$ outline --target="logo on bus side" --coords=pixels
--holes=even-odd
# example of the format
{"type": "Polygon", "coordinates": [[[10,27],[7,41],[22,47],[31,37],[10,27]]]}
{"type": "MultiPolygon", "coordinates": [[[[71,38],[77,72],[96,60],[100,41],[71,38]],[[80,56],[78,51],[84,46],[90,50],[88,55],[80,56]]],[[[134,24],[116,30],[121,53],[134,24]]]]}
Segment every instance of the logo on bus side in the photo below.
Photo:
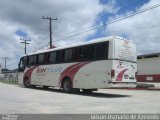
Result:
{"type": "Polygon", "coordinates": [[[52,68],[42,68],[38,67],[36,73],[46,73],[57,72],[61,72],[63,68],[62,67],[52,68]]]}
{"type": "Polygon", "coordinates": [[[124,41],[123,46],[125,49],[126,50],[127,50],[131,48],[129,44],[129,41],[125,40],[124,41]]]}

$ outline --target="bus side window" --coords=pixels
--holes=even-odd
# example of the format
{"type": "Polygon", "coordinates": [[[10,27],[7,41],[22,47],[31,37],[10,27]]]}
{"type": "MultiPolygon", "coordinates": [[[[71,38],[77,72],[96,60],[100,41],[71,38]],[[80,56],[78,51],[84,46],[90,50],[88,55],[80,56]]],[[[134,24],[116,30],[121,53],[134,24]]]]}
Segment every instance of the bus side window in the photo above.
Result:
{"type": "Polygon", "coordinates": [[[82,46],[78,48],[78,59],[83,61],[84,60],[93,60],[95,55],[94,45],[85,45],[87,46],[82,46]]]}
{"type": "Polygon", "coordinates": [[[44,54],[39,54],[38,57],[38,64],[44,64],[44,54]]]}
{"type": "Polygon", "coordinates": [[[72,58],[72,49],[66,49],[65,52],[65,62],[71,62],[72,58]]]}
{"type": "Polygon", "coordinates": [[[33,65],[34,60],[33,56],[29,56],[29,65],[33,65]]]}
{"type": "Polygon", "coordinates": [[[56,62],[59,63],[65,62],[64,61],[64,50],[61,50],[57,51],[56,58],[56,62]]]}
{"type": "Polygon", "coordinates": [[[78,61],[84,60],[84,47],[80,47],[82,46],[78,47],[78,61]]]}
{"type": "Polygon", "coordinates": [[[56,63],[56,52],[50,52],[49,55],[49,63],[56,63]]]}
{"type": "Polygon", "coordinates": [[[29,66],[29,56],[27,56],[27,64],[25,65],[29,66]]]}
{"type": "Polygon", "coordinates": [[[27,57],[26,55],[23,59],[22,63],[24,66],[24,68],[27,64],[27,57]]]}
{"type": "Polygon", "coordinates": [[[33,63],[34,65],[37,64],[37,55],[34,55],[33,58],[33,63]]]}
{"type": "Polygon", "coordinates": [[[107,41],[108,42],[103,43],[105,42],[101,43],[99,43],[95,44],[95,59],[99,60],[100,59],[107,59],[108,57],[108,46],[109,42],[107,41]]]}
{"type": "Polygon", "coordinates": [[[50,53],[44,53],[44,64],[48,64],[49,63],[50,53]]]}
{"type": "Polygon", "coordinates": [[[92,60],[93,59],[95,55],[94,52],[95,52],[94,49],[94,45],[87,45],[85,48],[84,54],[84,58],[87,60],[92,60]]]}
{"type": "Polygon", "coordinates": [[[72,48],[72,59],[73,63],[75,61],[77,61],[77,48],[72,48]]]}

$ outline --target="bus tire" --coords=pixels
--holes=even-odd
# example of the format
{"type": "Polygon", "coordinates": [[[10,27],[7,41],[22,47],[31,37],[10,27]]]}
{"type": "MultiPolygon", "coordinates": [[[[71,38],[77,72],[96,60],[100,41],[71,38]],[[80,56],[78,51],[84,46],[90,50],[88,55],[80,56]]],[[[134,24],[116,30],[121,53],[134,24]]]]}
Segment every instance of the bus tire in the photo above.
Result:
{"type": "Polygon", "coordinates": [[[73,90],[72,81],[68,78],[67,78],[63,80],[62,87],[64,92],[71,93],[73,90]]]}
{"type": "Polygon", "coordinates": [[[26,77],[24,80],[24,85],[27,89],[28,88],[32,85],[30,85],[30,80],[26,77]]]}

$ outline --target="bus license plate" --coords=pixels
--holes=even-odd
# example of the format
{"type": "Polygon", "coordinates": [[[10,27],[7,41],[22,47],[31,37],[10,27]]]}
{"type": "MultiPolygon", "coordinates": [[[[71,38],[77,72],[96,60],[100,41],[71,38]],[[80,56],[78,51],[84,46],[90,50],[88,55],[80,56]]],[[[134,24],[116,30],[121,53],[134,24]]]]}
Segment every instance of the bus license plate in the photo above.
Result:
{"type": "Polygon", "coordinates": [[[124,75],[124,78],[127,79],[128,79],[129,75],[124,75]]]}

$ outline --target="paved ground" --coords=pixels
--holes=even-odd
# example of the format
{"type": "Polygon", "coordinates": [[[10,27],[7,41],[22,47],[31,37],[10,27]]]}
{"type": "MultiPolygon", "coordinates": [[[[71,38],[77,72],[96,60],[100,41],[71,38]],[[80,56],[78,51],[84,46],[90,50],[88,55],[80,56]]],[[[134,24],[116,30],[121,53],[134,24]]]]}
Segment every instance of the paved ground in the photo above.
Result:
{"type": "Polygon", "coordinates": [[[20,87],[15,85],[11,85],[0,83],[0,113],[13,113],[17,114],[18,113],[159,113],[160,109],[160,91],[152,90],[151,91],[147,90],[124,90],[116,89],[118,90],[112,89],[102,89],[92,94],[82,94],[84,93],[76,94],[71,94],[63,93],[59,90],[55,90],[51,89],[47,90],[41,89],[31,89],[20,87]]]}

